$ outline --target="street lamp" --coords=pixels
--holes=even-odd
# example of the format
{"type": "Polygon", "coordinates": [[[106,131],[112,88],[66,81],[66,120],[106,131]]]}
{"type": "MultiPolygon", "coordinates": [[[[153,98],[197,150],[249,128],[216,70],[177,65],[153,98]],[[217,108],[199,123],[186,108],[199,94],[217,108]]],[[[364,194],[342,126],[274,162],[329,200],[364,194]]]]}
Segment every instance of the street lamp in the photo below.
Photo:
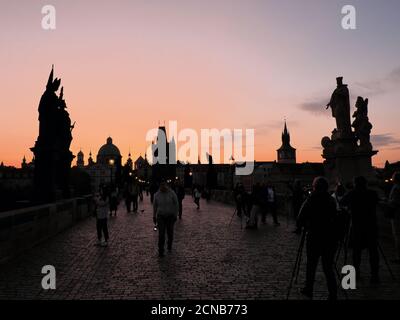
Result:
{"type": "Polygon", "coordinates": [[[235,173],[236,165],[235,160],[233,156],[234,155],[232,155],[229,160],[230,160],[231,179],[231,188],[234,189],[235,185],[235,173]]]}
{"type": "Polygon", "coordinates": [[[113,167],[115,163],[114,159],[109,159],[109,163],[108,161],[110,168],[110,183],[112,186],[113,180],[113,167]]]}

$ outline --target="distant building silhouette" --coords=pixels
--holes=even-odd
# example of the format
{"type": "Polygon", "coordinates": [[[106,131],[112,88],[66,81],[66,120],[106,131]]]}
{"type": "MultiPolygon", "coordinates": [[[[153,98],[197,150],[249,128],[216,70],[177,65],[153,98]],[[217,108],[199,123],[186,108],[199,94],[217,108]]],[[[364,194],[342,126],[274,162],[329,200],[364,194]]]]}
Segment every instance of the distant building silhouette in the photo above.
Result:
{"type": "Polygon", "coordinates": [[[150,180],[152,171],[151,169],[151,165],[149,163],[147,159],[147,154],[145,154],[145,158],[144,158],[140,155],[134,163],[134,172],[138,178],[147,182],[150,180]]]}
{"type": "Polygon", "coordinates": [[[93,191],[97,191],[100,185],[105,184],[113,183],[118,185],[120,183],[121,173],[121,163],[122,157],[119,148],[113,144],[113,141],[111,137],[108,137],[106,142],[99,150],[96,157],[97,161],[95,163],[92,157],[92,153],[90,152],[87,165],[85,165],[84,160],[84,154],[81,150],[77,156],[77,167],[89,174],[91,181],[91,187],[93,191]]]}
{"type": "Polygon", "coordinates": [[[158,134],[155,142],[152,143],[152,178],[154,181],[158,181],[162,178],[169,180],[175,180],[176,176],[176,143],[173,137],[169,143],[165,126],[160,126],[158,129],[158,134]]]}
{"type": "Polygon", "coordinates": [[[82,168],[84,167],[84,155],[82,151],[80,150],[77,155],[77,167],[82,168]]]}
{"type": "Polygon", "coordinates": [[[114,146],[113,141],[111,137],[108,137],[105,144],[99,149],[97,156],[97,161],[95,161],[99,164],[105,165],[109,165],[110,160],[114,161],[115,165],[118,161],[120,164],[121,160],[121,154],[119,149],[115,144],[114,146]]]}
{"type": "Polygon", "coordinates": [[[145,164],[146,160],[140,155],[137,159],[134,164],[135,170],[138,170],[142,168],[145,164]]]}
{"type": "Polygon", "coordinates": [[[131,153],[129,152],[127,161],[126,162],[124,166],[127,168],[128,168],[129,171],[132,171],[133,169],[133,161],[131,157],[131,153]]]}
{"type": "Polygon", "coordinates": [[[2,161],[0,167],[0,192],[1,196],[0,207],[0,212],[3,211],[22,208],[31,204],[31,196],[33,188],[34,168],[34,162],[27,163],[25,156],[20,169],[12,166],[6,166],[2,161]]]}
{"type": "Polygon", "coordinates": [[[282,133],[282,145],[277,151],[277,162],[280,163],[296,163],[296,149],[291,146],[290,143],[290,135],[288,130],[287,127],[286,121],[285,120],[284,126],[284,130],[282,133]]]}

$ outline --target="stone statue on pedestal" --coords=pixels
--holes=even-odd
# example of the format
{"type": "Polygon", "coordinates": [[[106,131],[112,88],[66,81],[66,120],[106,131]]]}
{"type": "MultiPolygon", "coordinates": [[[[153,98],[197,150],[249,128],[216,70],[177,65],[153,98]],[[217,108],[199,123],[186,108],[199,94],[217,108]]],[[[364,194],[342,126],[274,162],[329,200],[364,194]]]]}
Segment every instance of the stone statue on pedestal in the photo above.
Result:
{"type": "Polygon", "coordinates": [[[353,115],[354,121],[351,125],[349,92],[347,85],[343,84],[343,77],[337,77],[337,86],[332,95],[327,107],[332,109],[332,115],[336,120],[336,127],[332,132],[332,137],[322,137],[321,143],[323,151],[322,157],[326,160],[324,162],[325,174],[332,184],[340,183],[344,184],[351,183],[355,176],[363,176],[372,181],[376,178],[372,165],[372,157],[378,152],[373,150],[370,140],[370,135],[372,126],[368,118],[368,100],[358,96],[356,104],[356,110],[353,115]]]}
{"type": "Polygon", "coordinates": [[[372,151],[372,145],[370,141],[370,134],[373,127],[369,121],[368,114],[368,99],[363,99],[362,97],[358,97],[355,105],[356,109],[353,115],[354,120],[352,126],[355,131],[355,135],[358,142],[359,149],[363,151],[372,151]]]}
{"type": "Polygon", "coordinates": [[[74,157],[69,149],[72,139],[72,131],[73,127],[68,113],[66,110],[66,104],[63,98],[63,87],[58,97],[56,93],[58,91],[61,81],[60,79],[53,79],[54,75],[54,69],[52,68],[45,91],[42,96],[39,105],[39,135],[34,147],[31,149],[35,156],[35,171],[34,175],[35,195],[37,200],[44,201],[52,201],[59,197],[69,197],[69,183],[68,179],[71,166],[71,162],[74,157]]]}
{"type": "Polygon", "coordinates": [[[332,94],[330,101],[326,107],[328,110],[329,106],[332,110],[332,115],[336,120],[337,128],[337,132],[339,137],[347,137],[351,134],[350,111],[350,106],[349,91],[347,85],[343,83],[343,77],[339,77],[336,79],[337,83],[337,87],[332,94]]]}

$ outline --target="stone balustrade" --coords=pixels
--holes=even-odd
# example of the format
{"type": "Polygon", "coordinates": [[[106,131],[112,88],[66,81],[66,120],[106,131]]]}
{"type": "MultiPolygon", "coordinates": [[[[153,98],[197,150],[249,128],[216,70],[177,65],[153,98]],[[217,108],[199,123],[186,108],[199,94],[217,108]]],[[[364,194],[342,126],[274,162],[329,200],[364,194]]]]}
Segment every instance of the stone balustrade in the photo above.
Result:
{"type": "Polygon", "coordinates": [[[93,210],[92,206],[91,196],[80,197],[53,203],[15,210],[3,212],[0,213],[0,263],[22,253],[26,250],[47,239],[65,230],[90,215],[93,210]]]}

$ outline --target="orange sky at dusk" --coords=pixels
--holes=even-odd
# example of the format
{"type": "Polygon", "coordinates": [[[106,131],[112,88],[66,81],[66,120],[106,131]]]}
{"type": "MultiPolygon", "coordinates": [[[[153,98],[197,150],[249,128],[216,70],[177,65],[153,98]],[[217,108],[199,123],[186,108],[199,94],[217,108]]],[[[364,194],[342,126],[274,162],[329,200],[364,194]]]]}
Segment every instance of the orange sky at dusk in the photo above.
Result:
{"type": "MultiPolygon", "coordinates": [[[[86,162],[90,150],[94,157],[109,135],[120,149],[125,163],[130,148],[134,158],[144,154],[147,146],[145,139],[146,132],[164,121],[178,120],[178,129],[191,128],[199,132],[201,128],[255,128],[255,160],[275,160],[285,116],[288,123],[292,144],[297,150],[298,161],[322,161],[320,142],[322,137],[330,134],[336,124],[329,111],[324,109],[335,86],[335,77],[341,75],[349,85],[352,107],[358,94],[370,98],[370,121],[374,124],[373,143],[380,152],[374,159],[374,165],[382,166],[386,160],[399,161],[400,131],[398,127],[400,112],[398,107],[400,76],[398,59],[400,42],[383,35],[396,27],[400,20],[395,16],[386,16],[369,1],[360,2],[360,28],[352,33],[340,28],[340,3],[321,4],[317,1],[307,1],[301,6],[293,1],[255,1],[186,1],[115,1],[105,1],[100,4],[94,1],[53,1],[57,11],[57,30],[45,31],[40,28],[42,1],[22,1],[18,4],[6,3],[0,14],[0,34],[2,70],[0,74],[0,101],[2,124],[0,128],[0,161],[7,165],[20,166],[22,157],[33,158],[29,148],[33,146],[38,134],[38,104],[46,84],[51,65],[55,64],[55,76],[61,77],[66,102],[72,121],[77,121],[73,134],[72,150],[75,155],[82,148],[86,162]],[[368,24],[371,10],[383,21],[378,27],[368,24]],[[318,15],[312,17],[312,6],[316,6],[318,15]]],[[[390,5],[397,6],[396,2],[389,1],[390,5]]]]}

